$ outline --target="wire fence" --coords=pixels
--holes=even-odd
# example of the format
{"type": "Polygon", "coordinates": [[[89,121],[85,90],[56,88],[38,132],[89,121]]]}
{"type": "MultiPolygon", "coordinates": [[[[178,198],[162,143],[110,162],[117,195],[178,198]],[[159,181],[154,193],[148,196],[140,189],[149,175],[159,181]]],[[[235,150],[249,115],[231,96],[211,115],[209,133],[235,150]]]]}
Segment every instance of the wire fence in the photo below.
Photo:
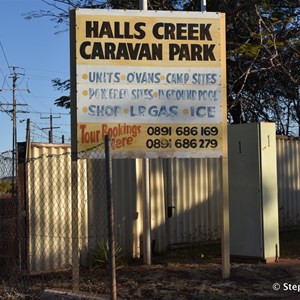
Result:
{"type": "Polygon", "coordinates": [[[15,264],[11,264],[14,262],[17,260],[17,247],[18,243],[17,238],[17,199],[15,193],[13,192],[12,181],[13,177],[12,174],[13,170],[12,151],[7,151],[0,154],[0,223],[0,234],[1,232],[0,245],[1,252],[0,261],[0,275],[5,276],[15,268],[15,264]]]}
{"type": "MultiPolygon", "coordinates": [[[[82,282],[81,272],[87,269],[94,270],[101,265],[113,266],[113,246],[114,240],[108,234],[113,232],[113,210],[111,194],[110,159],[109,145],[105,148],[105,143],[94,148],[77,154],[60,150],[55,153],[38,156],[29,153],[25,146],[20,145],[19,150],[17,180],[17,195],[12,197],[11,188],[11,173],[12,159],[7,155],[0,154],[0,230],[1,234],[0,245],[0,279],[2,283],[0,289],[0,296],[3,289],[12,296],[17,290],[25,295],[35,289],[37,298],[45,287],[61,288],[80,290],[82,282]]],[[[101,279],[106,284],[102,291],[106,291],[110,294],[114,293],[115,285],[112,277],[114,270],[110,267],[106,278],[99,278],[99,287],[101,279]]]]}
{"type": "MultiPolygon", "coordinates": [[[[115,282],[113,278],[113,269],[109,268],[109,239],[108,220],[115,215],[115,229],[110,227],[116,239],[114,255],[116,260],[121,260],[125,249],[129,258],[140,258],[143,251],[143,210],[141,161],[137,160],[114,160],[114,188],[115,214],[108,205],[110,181],[106,181],[110,176],[109,155],[105,155],[105,145],[74,154],[67,145],[33,143],[30,148],[23,144],[18,144],[18,172],[13,176],[12,155],[10,151],[0,154],[0,299],[38,299],[45,288],[73,290],[77,289],[95,294],[115,295],[115,282]],[[17,183],[17,189],[13,191],[12,180],[17,183]],[[27,295],[38,295],[33,298],[27,295]]],[[[220,185],[218,176],[220,168],[219,162],[211,159],[191,159],[170,161],[152,160],[150,169],[151,187],[151,249],[153,256],[171,248],[200,244],[219,237],[219,208],[218,204],[220,185]]],[[[299,140],[278,140],[278,161],[279,196],[281,225],[298,226],[299,222],[299,184],[299,170],[298,166],[299,140]]],[[[120,279],[119,292],[123,293],[120,279]]]]}

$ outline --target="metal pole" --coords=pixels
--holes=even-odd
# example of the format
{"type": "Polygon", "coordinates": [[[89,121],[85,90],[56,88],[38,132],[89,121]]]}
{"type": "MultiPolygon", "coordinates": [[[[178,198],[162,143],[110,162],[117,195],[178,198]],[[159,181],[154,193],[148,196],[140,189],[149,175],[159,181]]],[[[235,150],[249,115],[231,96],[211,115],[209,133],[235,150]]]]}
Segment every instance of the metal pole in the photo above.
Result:
{"type": "Polygon", "coordinates": [[[114,207],[112,193],[112,161],[110,153],[110,137],[107,135],[105,135],[105,159],[106,181],[107,205],[108,234],[109,258],[109,264],[110,298],[112,300],[117,300],[116,283],[116,274],[115,255],[115,251],[114,228],[114,207]]]}
{"type": "Polygon", "coordinates": [[[206,11],[206,0],[201,0],[201,11],[204,12],[206,11]]]}
{"type": "MultiPolygon", "coordinates": [[[[150,201],[150,184],[149,163],[149,159],[147,158],[143,158],[142,161],[142,165],[143,187],[143,256],[144,264],[149,265],[151,264],[151,219],[150,214],[151,210],[150,201]]],[[[139,2],[139,6],[140,10],[147,10],[148,8],[147,4],[147,0],[140,0],[139,2]]]]}
{"type": "Polygon", "coordinates": [[[15,93],[16,87],[17,75],[15,71],[15,67],[13,67],[13,86],[12,90],[13,96],[13,107],[12,111],[13,117],[13,131],[12,152],[12,195],[14,196],[16,193],[15,188],[16,190],[15,183],[15,179],[16,173],[15,175],[16,169],[16,154],[17,148],[16,150],[17,144],[17,135],[16,116],[16,100],[15,93]]]}
{"type": "Polygon", "coordinates": [[[148,7],[147,0],[139,0],[139,6],[140,10],[148,10],[148,7]]]}
{"type": "Polygon", "coordinates": [[[79,211],[78,206],[78,166],[77,153],[72,153],[71,172],[71,181],[72,185],[71,189],[72,197],[72,250],[72,287],[75,292],[79,291],[79,232],[78,227],[79,219],[78,215],[79,211]]]}
{"type": "MultiPolygon", "coordinates": [[[[222,234],[221,238],[222,260],[222,279],[226,279],[230,278],[230,254],[229,221],[229,199],[228,176],[228,157],[227,152],[222,158],[222,189],[223,191],[221,207],[222,210],[221,215],[221,226],[222,234]]],[[[227,135],[227,133],[224,133],[223,136],[227,135]]],[[[227,141],[227,136],[226,139],[227,141]]]]}
{"type": "MultiPolygon", "coordinates": [[[[7,111],[6,109],[5,112],[13,113],[12,114],[13,129],[12,132],[12,176],[11,180],[12,190],[12,196],[16,195],[17,191],[16,187],[17,165],[17,124],[16,120],[17,116],[17,106],[22,105],[24,106],[28,104],[17,104],[16,101],[15,90],[16,92],[16,84],[18,77],[21,73],[16,73],[16,68],[18,67],[12,66],[13,67],[8,67],[13,69],[12,74],[13,83],[12,89],[8,89],[8,90],[12,90],[12,104],[2,103],[0,103],[2,105],[8,105],[12,106],[12,110],[7,111]]],[[[0,89],[0,91],[6,90],[4,89],[0,89]]]]}
{"type": "Polygon", "coordinates": [[[29,156],[30,147],[31,137],[31,120],[29,119],[27,119],[26,132],[26,161],[27,163],[27,159],[29,156]]]}
{"type": "Polygon", "coordinates": [[[61,118],[60,116],[56,117],[53,117],[51,108],[50,110],[50,116],[48,117],[39,117],[42,119],[49,119],[50,121],[50,127],[46,128],[41,128],[44,130],[49,129],[48,133],[48,137],[49,143],[53,143],[53,129],[61,128],[59,127],[53,127],[53,118],[61,118]]]}
{"type": "Polygon", "coordinates": [[[225,27],[226,29],[225,20],[225,14],[220,14],[221,39],[221,43],[222,47],[221,54],[221,60],[222,64],[221,68],[222,84],[222,104],[223,108],[222,119],[222,141],[223,145],[222,168],[222,183],[221,222],[222,246],[222,278],[227,280],[230,276],[230,258],[229,217],[229,206],[228,167],[228,136],[227,113],[227,102],[226,79],[226,44],[225,27]]]}
{"type": "Polygon", "coordinates": [[[53,143],[53,124],[52,113],[50,113],[50,124],[49,139],[49,143],[53,143]]]}

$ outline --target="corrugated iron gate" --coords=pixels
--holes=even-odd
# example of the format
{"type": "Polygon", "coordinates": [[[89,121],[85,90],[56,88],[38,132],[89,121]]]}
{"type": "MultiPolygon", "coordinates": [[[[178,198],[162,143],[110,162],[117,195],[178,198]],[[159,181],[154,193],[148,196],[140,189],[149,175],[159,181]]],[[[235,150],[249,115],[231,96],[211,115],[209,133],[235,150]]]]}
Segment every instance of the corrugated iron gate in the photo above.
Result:
{"type": "Polygon", "coordinates": [[[279,216],[280,228],[284,228],[299,227],[300,225],[300,138],[290,138],[283,136],[281,137],[277,136],[277,163],[278,185],[279,216]]]}

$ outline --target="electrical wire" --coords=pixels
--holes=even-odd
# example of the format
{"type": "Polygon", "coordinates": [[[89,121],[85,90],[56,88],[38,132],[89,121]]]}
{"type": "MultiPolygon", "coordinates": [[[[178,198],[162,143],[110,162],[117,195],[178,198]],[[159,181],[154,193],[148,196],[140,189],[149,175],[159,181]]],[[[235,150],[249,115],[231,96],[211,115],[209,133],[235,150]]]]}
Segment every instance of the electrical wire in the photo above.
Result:
{"type": "Polygon", "coordinates": [[[11,71],[11,68],[8,62],[8,60],[5,52],[1,41],[0,40],[0,44],[3,54],[6,64],[9,70],[11,71]]]}

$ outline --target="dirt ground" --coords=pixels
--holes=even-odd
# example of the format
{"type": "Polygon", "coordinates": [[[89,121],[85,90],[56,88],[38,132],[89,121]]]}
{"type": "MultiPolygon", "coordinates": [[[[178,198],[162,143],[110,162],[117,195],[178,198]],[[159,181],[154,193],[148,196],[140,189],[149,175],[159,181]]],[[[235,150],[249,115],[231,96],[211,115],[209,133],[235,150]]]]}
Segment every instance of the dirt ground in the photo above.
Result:
{"type": "MultiPolygon", "coordinates": [[[[300,299],[300,260],[292,259],[281,259],[279,263],[263,264],[232,263],[231,268],[231,277],[227,280],[222,280],[222,266],[219,258],[214,260],[199,262],[165,262],[161,261],[149,266],[139,265],[126,267],[117,271],[117,290],[119,299],[212,299],[266,299],[287,298],[300,299]],[[299,291],[293,291],[293,285],[297,285],[299,291]],[[277,292],[278,284],[281,286],[277,292]]],[[[99,272],[99,277],[94,277],[89,279],[81,285],[82,290],[102,294],[105,292],[106,284],[93,289],[97,284],[98,278],[103,276],[99,272]]]]}
{"type": "MultiPolygon", "coordinates": [[[[154,256],[152,265],[148,266],[144,265],[140,262],[132,262],[122,267],[117,270],[117,293],[119,299],[164,299],[168,300],[181,299],[281,299],[300,300],[300,230],[293,232],[289,232],[281,235],[281,257],[278,263],[265,264],[259,263],[232,262],[230,279],[222,281],[222,269],[219,244],[199,246],[185,249],[175,250],[163,255],[154,256]]],[[[0,299],[39,299],[43,289],[57,289],[70,290],[72,286],[71,275],[70,271],[61,273],[40,275],[21,280],[17,278],[9,284],[0,284],[0,299]]],[[[94,295],[109,295],[108,272],[105,268],[96,270],[81,270],[80,279],[80,291],[94,295]]]]}

